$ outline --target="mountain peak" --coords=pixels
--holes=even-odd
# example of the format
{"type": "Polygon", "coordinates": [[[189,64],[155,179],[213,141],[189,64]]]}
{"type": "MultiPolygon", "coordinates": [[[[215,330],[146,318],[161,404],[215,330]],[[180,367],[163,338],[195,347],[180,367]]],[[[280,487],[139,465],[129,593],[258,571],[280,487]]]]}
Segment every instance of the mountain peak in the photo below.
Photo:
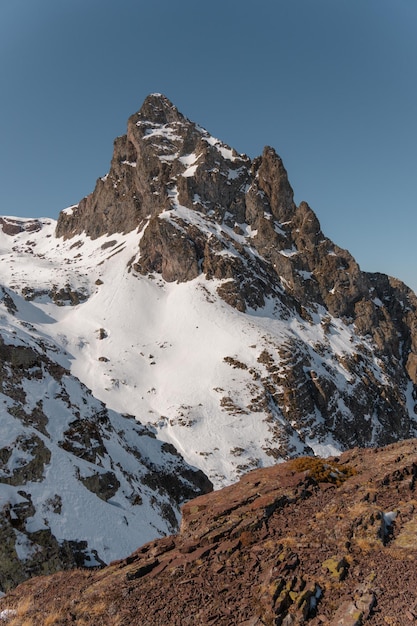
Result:
{"type": "MultiPolygon", "coordinates": [[[[127,134],[115,140],[113,156],[108,174],[97,180],[95,191],[70,210],[64,210],[59,217],[56,235],[67,239],[83,232],[93,238],[106,234],[128,232],[143,226],[146,219],[159,215],[175,206],[177,197],[182,206],[205,213],[214,211],[222,215],[232,206],[243,206],[236,196],[242,195],[250,166],[250,160],[212,136],[202,128],[189,120],[162,94],[151,94],[145,100],[140,110],[129,118],[127,134]]],[[[243,222],[244,216],[240,209],[238,218],[243,222]]]]}
{"type": "Polygon", "coordinates": [[[157,124],[168,124],[177,121],[184,120],[184,117],[167,97],[159,93],[153,93],[146,97],[137,115],[143,120],[157,124]]]}

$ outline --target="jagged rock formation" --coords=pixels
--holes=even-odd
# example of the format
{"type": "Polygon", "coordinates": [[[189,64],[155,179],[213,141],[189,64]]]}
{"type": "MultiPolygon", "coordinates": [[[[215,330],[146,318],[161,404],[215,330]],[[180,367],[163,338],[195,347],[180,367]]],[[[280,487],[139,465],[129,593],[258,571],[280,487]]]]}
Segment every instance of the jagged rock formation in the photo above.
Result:
{"type": "Polygon", "coordinates": [[[5,622],[9,624],[88,624],[125,626],[143,624],[179,626],[217,624],[224,626],[293,626],[301,624],[313,626],[401,626],[417,622],[417,575],[415,565],[417,554],[416,480],[417,474],[417,440],[409,440],[383,449],[347,451],[339,458],[320,459],[301,458],[249,473],[235,485],[196,499],[184,505],[180,534],[143,545],[126,559],[114,563],[98,572],[75,571],[30,580],[0,600],[5,622]]]}
{"type": "MultiPolygon", "coordinates": [[[[416,399],[417,370],[416,295],[399,281],[384,275],[362,272],[352,256],[323,236],[318,219],[306,202],[296,207],[284,164],[272,148],[266,147],[261,157],[251,160],[214,139],[205,131],[184,117],[166,97],[156,94],[148,97],[140,111],[129,119],[127,135],[117,139],[109,174],[98,181],[94,193],[68,212],[61,212],[55,235],[68,238],[84,232],[93,237],[137,228],[141,234],[137,258],[132,260],[132,268],[144,275],[158,273],[167,281],[191,281],[200,275],[219,282],[217,292],[226,302],[240,311],[258,310],[272,299],[275,305],[275,317],[290,318],[298,316],[314,325],[319,317],[326,334],[332,333],[332,318],[337,318],[358,337],[369,339],[351,355],[340,358],[339,362],[353,387],[342,393],[334,366],[325,375],[315,370],[315,362],[320,354],[326,362],[327,339],[307,347],[295,339],[290,339],[284,348],[291,356],[284,364],[280,373],[270,377],[267,393],[269,403],[276,403],[299,432],[308,430],[315,414],[319,413],[325,422],[318,430],[331,431],[342,446],[380,444],[411,435],[415,428],[415,413],[411,405],[416,399]],[[379,365],[379,375],[368,365],[373,362],[379,365]],[[373,415],[380,424],[375,433],[373,415]]],[[[272,354],[266,358],[273,369],[277,367],[272,354]]],[[[282,348],[274,345],[272,353],[281,352],[282,348]]]]}

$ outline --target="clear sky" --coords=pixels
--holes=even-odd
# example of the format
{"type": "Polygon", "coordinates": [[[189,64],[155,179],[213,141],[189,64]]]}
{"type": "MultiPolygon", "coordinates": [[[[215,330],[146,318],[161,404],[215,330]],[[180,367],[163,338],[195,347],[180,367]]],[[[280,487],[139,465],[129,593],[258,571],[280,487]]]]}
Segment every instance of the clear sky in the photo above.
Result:
{"type": "Polygon", "coordinates": [[[417,199],[417,0],[125,0],[0,0],[0,103],[1,125],[0,148],[0,214],[30,217],[57,217],[60,210],[75,203],[94,189],[96,179],[108,171],[115,137],[125,133],[128,116],[138,110],[150,92],[163,92],[185,115],[251,158],[261,153],[264,145],[272,145],[284,160],[297,202],[306,200],[318,216],[325,234],[354,255],[363,270],[384,272],[397,277],[417,291],[417,199]]]}

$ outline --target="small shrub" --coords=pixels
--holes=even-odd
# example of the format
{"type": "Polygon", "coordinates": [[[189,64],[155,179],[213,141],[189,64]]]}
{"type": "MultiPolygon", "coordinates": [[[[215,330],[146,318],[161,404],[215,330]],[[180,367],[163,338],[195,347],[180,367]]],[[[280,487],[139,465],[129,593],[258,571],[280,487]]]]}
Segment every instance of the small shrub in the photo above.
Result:
{"type": "Polygon", "coordinates": [[[61,625],[65,620],[65,613],[57,612],[52,612],[54,613],[50,613],[43,618],[43,626],[54,626],[61,625]]]}
{"type": "Polygon", "coordinates": [[[310,476],[318,483],[331,483],[339,486],[352,475],[356,474],[356,470],[348,465],[344,465],[316,457],[299,457],[291,461],[292,469],[298,472],[303,472],[308,471],[310,476]]]}

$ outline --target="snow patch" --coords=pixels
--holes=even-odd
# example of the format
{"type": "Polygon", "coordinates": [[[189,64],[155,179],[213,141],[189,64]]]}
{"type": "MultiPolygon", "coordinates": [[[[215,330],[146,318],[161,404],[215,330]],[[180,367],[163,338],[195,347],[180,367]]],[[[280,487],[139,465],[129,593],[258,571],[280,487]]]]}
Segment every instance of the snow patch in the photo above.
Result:
{"type": "Polygon", "coordinates": [[[76,204],[68,207],[62,210],[62,213],[68,216],[73,215],[74,211],[78,208],[78,204],[76,204]]]}

